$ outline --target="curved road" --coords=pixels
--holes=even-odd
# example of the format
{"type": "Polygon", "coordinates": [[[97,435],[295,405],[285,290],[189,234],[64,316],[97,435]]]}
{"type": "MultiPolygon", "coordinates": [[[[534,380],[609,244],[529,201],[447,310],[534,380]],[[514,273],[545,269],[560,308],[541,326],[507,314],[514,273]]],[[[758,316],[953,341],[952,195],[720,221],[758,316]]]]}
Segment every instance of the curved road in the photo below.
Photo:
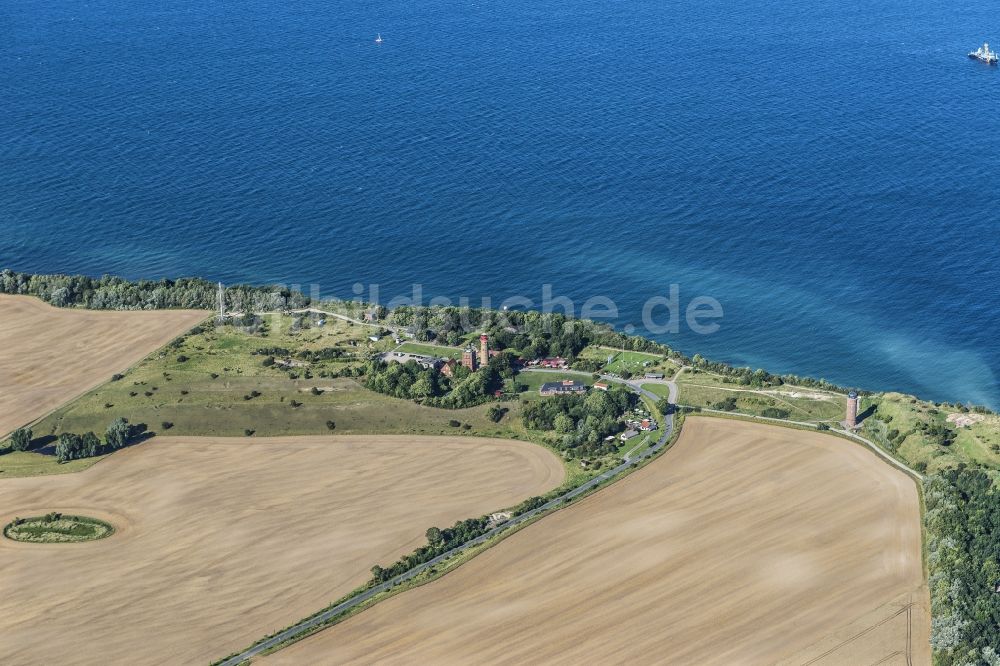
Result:
{"type": "MultiPolygon", "coordinates": [[[[418,575],[450,558],[481,544],[496,535],[512,527],[522,524],[540,515],[559,508],[565,503],[594,488],[623,472],[637,462],[651,458],[663,448],[673,432],[674,416],[665,414],[665,422],[660,438],[642,454],[625,461],[537,508],[515,517],[478,537],[413,568],[406,572],[374,587],[368,589],[349,599],[291,627],[244,651],[221,662],[221,666],[235,666],[271,648],[291,639],[295,638],[386,591],[418,575]]],[[[660,400],[659,396],[619,378],[605,377],[609,381],[628,385],[634,390],[655,400],[660,400]]],[[[670,402],[676,398],[676,387],[670,381],[670,402]]],[[[588,375],[592,373],[578,373],[588,375]]]]}
{"type": "MultiPolygon", "coordinates": [[[[269,649],[303,634],[323,624],[437,565],[478,545],[510,528],[524,523],[540,515],[558,509],[567,502],[587,492],[623,472],[638,461],[646,460],[656,455],[666,444],[673,432],[674,424],[674,414],[667,414],[661,436],[650,448],[635,458],[626,458],[623,462],[539,507],[514,518],[471,540],[379,585],[368,589],[349,599],[291,627],[240,653],[221,662],[222,666],[235,666],[269,649]]],[[[642,388],[640,383],[656,383],[665,384],[669,387],[668,400],[671,405],[676,405],[677,395],[676,375],[672,380],[640,380],[632,381],[607,375],[600,375],[603,380],[625,385],[637,393],[656,401],[660,400],[661,396],[642,388]]],[[[837,430],[838,434],[844,434],[867,446],[888,462],[919,479],[924,478],[919,473],[903,464],[868,440],[850,432],[837,430]]],[[[533,369],[529,371],[555,374],[589,376],[593,374],[581,371],[550,369],[533,369]]],[[[782,420],[736,414],[748,419],[781,422],[782,420]]],[[[735,415],[728,412],[721,412],[731,416],[735,415]]]]}

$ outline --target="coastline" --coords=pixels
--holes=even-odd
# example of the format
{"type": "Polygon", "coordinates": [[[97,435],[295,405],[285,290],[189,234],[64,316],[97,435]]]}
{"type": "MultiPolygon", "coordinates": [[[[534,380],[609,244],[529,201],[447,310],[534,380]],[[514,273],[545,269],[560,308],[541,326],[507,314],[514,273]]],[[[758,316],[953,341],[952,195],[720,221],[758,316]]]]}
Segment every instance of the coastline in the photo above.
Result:
{"type": "MultiPolygon", "coordinates": [[[[173,309],[191,308],[218,311],[216,283],[196,277],[162,278],[158,280],[131,280],[115,276],[96,277],[80,275],[22,273],[0,266],[0,293],[30,295],[57,307],[80,307],[84,309],[118,310],[173,309]],[[29,284],[38,280],[77,283],[94,283],[105,282],[112,285],[134,287],[146,292],[191,285],[194,296],[184,304],[165,303],[165,307],[150,307],[150,303],[120,307],[95,307],[76,298],[63,302],[62,297],[54,298],[53,293],[60,287],[34,286],[29,284]],[[20,288],[12,288],[20,280],[20,288]]],[[[297,290],[280,285],[258,284],[225,285],[227,312],[245,312],[239,307],[245,304],[256,306],[262,304],[275,306],[273,312],[300,310],[321,307],[359,321],[367,310],[384,307],[358,299],[344,300],[333,298],[315,299],[297,290]]],[[[845,393],[853,389],[866,394],[894,392],[926,400],[919,395],[896,387],[878,387],[851,385],[840,385],[793,372],[786,372],[773,375],[793,383],[820,383],[832,390],[845,393]]],[[[685,365],[700,357],[699,351],[685,352],[645,335],[619,332],[608,323],[580,318],[566,318],[589,322],[623,338],[639,339],[648,342],[685,365]]],[[[972,405],[965,396],[951,396],[947,401],[931,400],[937,404],[972,405]]],[[[734,369],[741,367],[729,362],[708,360],[708,364],[714,367],[734,369]]],[[[489,308],[462,308],[471,312],[502,312],[489,308]]],[[[273,311],[269,308],[249,307],[250,311],[263,313],[273,311]]],[[[421,306],[417,308],[432,309],[440,306],[421,306]]],[[[981,405],[993,410],[989,405],[981,405]]]]}

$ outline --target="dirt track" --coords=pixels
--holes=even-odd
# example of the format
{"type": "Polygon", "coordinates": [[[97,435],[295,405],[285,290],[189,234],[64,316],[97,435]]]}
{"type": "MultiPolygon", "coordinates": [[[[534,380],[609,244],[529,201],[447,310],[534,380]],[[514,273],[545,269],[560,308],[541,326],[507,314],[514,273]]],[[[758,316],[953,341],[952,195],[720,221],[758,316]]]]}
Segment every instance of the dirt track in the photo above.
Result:
{"type": "Polygon", "coordinates": [[[269,664],[369,663],[500,664],[544,663],[813,664],[874,663],[929,664],[927,594],[922,577],[918,495],[913,481],[858,445],[831,436],[737,421],[690,417],[675,448],[643,470],[605,490],[518,533],[437,582],[400,595],[263,660],[269,664]]]}
{"type": "Polygon", "coordinates": [[[112,375],[129,367],[150,353],[192,327],[207,316],[208,312],[187,310],[135,311],[96,311],[54,308],[33,297],[0,295],[0,434],[0,439],[11,431],[44,415],[74,397],[108,380],[112,375]]]}
{"type": "Polygon", "coordinates": [[[423,543],[427,526],[449,526],[457,520],[494,511],[561,484],[565,472],[559,460],[545,449],[522,442],[458,437],[385,437],[300,437],[265,439],[157,438],[115,454],[81,474],[0,480],[0,521],[57,510],[94,516],[112,522],[119,531],[108,539],[88,543],[47,545],[16,543],[0,537],[0,571],[4,572],[0,605],[0,664],[207,664],[311,613],[367,580],[372,564],[388,564],[423,543]]]}

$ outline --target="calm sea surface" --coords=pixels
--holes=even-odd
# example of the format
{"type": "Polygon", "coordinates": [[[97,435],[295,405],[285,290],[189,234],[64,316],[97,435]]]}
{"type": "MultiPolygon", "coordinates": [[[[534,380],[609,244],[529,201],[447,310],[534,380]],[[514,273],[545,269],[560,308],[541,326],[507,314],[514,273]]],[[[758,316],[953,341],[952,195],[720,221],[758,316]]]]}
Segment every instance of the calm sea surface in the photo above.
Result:
{"type": "Polygon", "coordinates": [[[1000,72],[964,56],[986,38],[1000,45],[1000,21],[991,3],[945,3],[926,0],[819,2],[800,0],[573,0],[359,3],[340,0],[277,2],[12,0],[0,3],[0,266],[39,272],[118,273],[132,278],[195,275],[226,281],[320,285],[323,295],[351,297],[354,283],[379,284],[383,301],[421,283],[425,297],[542,297],[542,284],[577,302],[599,294],[617,301],[619,325],[638,324],[643,303],[679,284],[682,307],[696,296],[714,296],[725,310],[718,333],[700,336],[686,328],[658,337],[688,353],[878,389],[894,388],[936,398],[1000,405],[1000,72]]]}

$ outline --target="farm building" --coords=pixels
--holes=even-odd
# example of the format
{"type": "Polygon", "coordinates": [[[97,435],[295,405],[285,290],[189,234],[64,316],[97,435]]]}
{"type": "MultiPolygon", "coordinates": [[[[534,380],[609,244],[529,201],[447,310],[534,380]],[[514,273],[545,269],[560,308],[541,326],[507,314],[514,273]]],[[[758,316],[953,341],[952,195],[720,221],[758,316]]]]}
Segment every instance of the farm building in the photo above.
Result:
{"type": "Polygon", "coordinates": [[[381,357],[384,361],[404,364],[410,361],[414,361],[424,368],[437,368],[445,363],[445,359],[436,358],[432,356],[395,351],[382,353],[381,357]]]}
{"type": "Polygon", "coordinates": [[[544,396],[573,394],[577,394],[585,392],[588,389],[584,383],[573,380],[564,380],[560,382],[548,382],[543,384],[539,390],[540,395],[544,396]]]}
{"type": "Polygon", "coordinates": [[[620,435],[620,439],[624,442],[629,440],[639,435],[639,432],[635,430],[627,430],[620,435]]]}

